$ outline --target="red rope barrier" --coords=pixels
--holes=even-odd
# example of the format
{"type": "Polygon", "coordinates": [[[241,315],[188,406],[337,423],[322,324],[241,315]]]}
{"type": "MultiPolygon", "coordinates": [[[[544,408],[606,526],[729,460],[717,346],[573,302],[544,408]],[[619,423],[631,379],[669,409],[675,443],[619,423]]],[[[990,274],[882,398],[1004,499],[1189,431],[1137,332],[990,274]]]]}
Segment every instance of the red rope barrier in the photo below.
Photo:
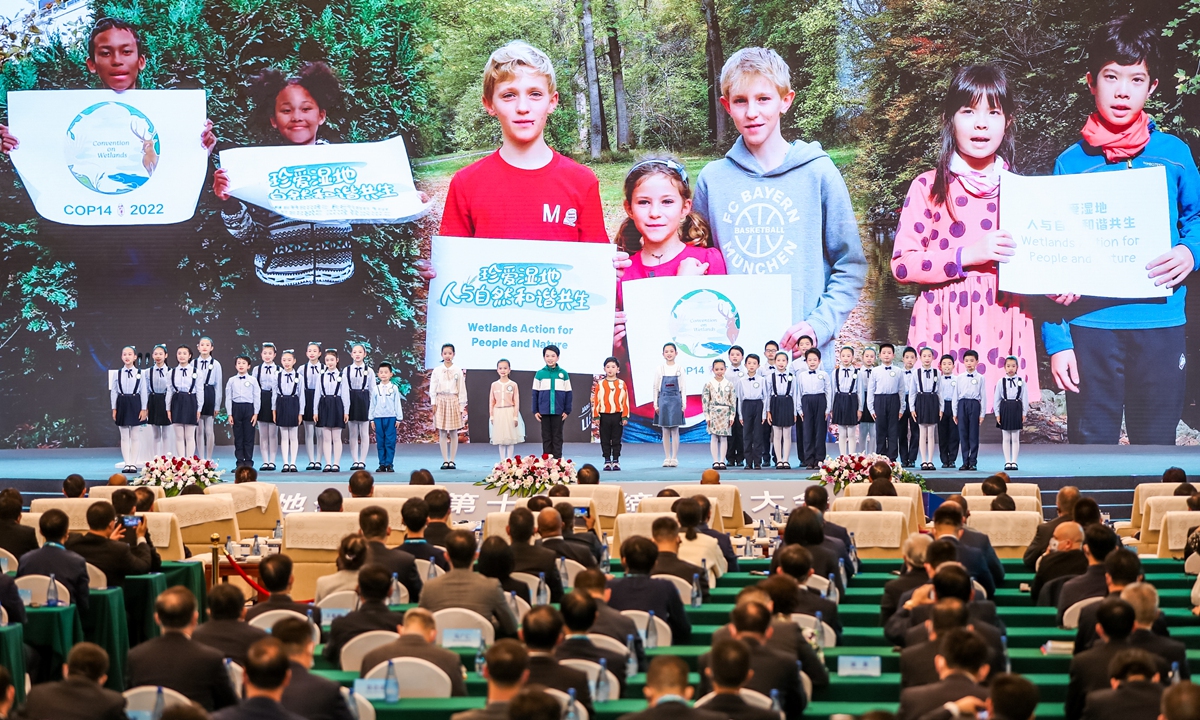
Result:
{"type": "Polygon", "coordinates": [[[245,582],[246,582],[257,592],[261,594],[269,595],[270,593],[253,580],[239,565],[233,557],[226,552],[225,555],[233,568],[245,582]]]}

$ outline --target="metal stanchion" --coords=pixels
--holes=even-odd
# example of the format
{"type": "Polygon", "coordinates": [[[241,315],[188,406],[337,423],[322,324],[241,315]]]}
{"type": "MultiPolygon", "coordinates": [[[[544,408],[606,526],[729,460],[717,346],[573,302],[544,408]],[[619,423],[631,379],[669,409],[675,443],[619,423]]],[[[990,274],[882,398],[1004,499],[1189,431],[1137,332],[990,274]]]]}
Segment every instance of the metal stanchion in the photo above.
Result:
{"type": "Polygon", "coordinates": [[[220,555],[220,535],[214,532],[210,537],[212,568],[212,587],[216,587],[220,581],[219,569],[220,555]]]}

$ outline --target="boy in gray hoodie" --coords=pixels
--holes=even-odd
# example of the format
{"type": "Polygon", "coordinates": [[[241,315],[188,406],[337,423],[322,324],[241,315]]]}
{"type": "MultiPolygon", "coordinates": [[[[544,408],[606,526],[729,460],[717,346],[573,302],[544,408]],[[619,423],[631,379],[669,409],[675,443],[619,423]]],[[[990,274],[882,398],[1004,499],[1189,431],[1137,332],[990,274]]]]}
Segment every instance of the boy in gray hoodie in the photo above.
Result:
{"type": "Polygon", "coordinates": [[[702,170],[696,184],[694,208],[710,224],[716,244],[725,257],[729,274],[790,274],[792,295],[787,317],[780,319],[781,348],[795,353],[800,336],[813,336],[824,358],[834,358],[833,341],[859,298],[868,271],[857,224],[846,185],[834,164],[817,142],[785,141],[779,126],[793,99],[788,66],[776,52],[762,48],[744,48],[729,58],[721,71],[721,104],[729,113],[741,136],[723,159],[712,162],[702,170]]]}

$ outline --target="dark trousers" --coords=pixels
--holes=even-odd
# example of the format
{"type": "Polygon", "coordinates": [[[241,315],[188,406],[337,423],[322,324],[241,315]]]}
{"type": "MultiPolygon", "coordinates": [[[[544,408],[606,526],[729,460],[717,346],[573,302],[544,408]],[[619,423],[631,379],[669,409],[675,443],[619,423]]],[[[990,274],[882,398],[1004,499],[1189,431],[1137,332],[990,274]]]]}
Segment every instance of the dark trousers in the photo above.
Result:
{"type": "Polygon", "coordinates": [[[946,399],[944,403],[943,412],[938,424],[938,437],[940,456],[943,465],[953,465],[956,461],[959,449],[959,438],[958,429],[953,417],[952,401],[946,399]]]}
{"type": "Polygon", "coordinates": [[[234,402],[232,406],[232,412],[235,460],[238,466],[253,464],[253,455],[255,434],[254,427],[251,423],[251,419],[254,415],[254,407],[252,403],[240,403],[234,402]]]}
{"type": "Polygon", "coordinates": [[[380,466],[389,466],[393,464],[397,439],[396,418],[375,418],[377,453],[380,466]]]}
{"type": "Polygon", "coordinates": [[[1186,381],[1184,364],[1185,326],[1157,329],[1109,330],[1072,326],[1071,331],[1080,376],[1079,393],[1066,392],[1069,443],[1118,444],[1123,416],[1130,444],[1175,445],[1176,430],[1182,414],[1186,381]]]}
{"type": "Polygon", "coordinates": [[[883,394],[874,396],[874,405],[876,424],[876,453],[884,455],[893,461],[897,459],[899,452],[899,424],[900,398],[898,394],[883,394]]]}
{"type": "Polygon", "coordinates": [[[746,466],[761,465],[763,454],[762,439],[763,435],[762,430],[765,426],[769,432],[770,426],[763,422],[763,400],[748,400],[741,403],[744,414],[742,418],[744,450],[746,466]]]}
{"type": "Polygon", "coordinates": [[[800,461],[806,465],[814,465],[824,461],[826,457],[826,437],[828,429],[827,416],[827,400],[825,394],[806,394],[801,396],[801,412],[803,417],[798,445],[798,452],[800,456],[800,461]]]}
{"type": "Polygon", "coordinates": [[[564,421],[560,413],[542,415],[541,424],[543,452],[557,458],[562,457],[563,437],[563,429],[564,421]]]}
{"type": "Polygon", "coordinates": [[[898,454],[903,464],[914,464],[919,453],[919,427],[910,407],[899,420],[898,429],[898,454]]]}
{"type": "Polygon", "coordinates": [[[734,420],[731,430],[731,434],[728,442],[726,456],[726,463],[731,466],[745,459],[744,451],[743,432],[743,424],[739,415],[734,420]]]}
{"type": "Polygon", "coordinates": [[[759,462],[765,466],[771,466],[774,461],[774,452],[772,438],[772,426],[768,423],[762,420],[760,430],[760,454],[756,457],[760,458],[759,462]]]}
{"type": "Polygon", "coordinates": [[[972,399],[960,399],[958,403],[958,412],[957,419],[960,445],[964,466],[973,467],[977,464],[981,411],[981,401],[972,399]]]}
{"type": "Polygon", "coordinates": [[[601,449],[606,463],[619,461],[621,450],[623,430],[621,413],[599,413],[599,434],[601,449]]]}

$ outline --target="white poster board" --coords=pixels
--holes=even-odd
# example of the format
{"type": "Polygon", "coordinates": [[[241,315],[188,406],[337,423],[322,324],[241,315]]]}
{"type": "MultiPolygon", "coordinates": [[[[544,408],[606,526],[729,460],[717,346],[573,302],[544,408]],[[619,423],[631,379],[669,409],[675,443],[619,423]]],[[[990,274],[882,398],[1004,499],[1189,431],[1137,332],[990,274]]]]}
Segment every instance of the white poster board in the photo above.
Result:
{"type": "Polygon", "coordinates": [[[435,237],[432,242],[431,262],[438,275],[429,285],[425,362],[428,369],[441,362],[440,349],[445,342],[456,345],[456,365],[464,369],[494,369],[499,358],[509,359],[513,370],[534,371],[543,368],[542,346],[556,344],[562,352],[561,364],[574,372],[597,372],[612,351],[616,279],[612,264],[614,249],[610,244],[450,237],[435,237]]]}
{"type": "Polygon", "coordinates": [[[71,225],[137,225],[178,223],[192,218],[207,170],[208,154],[200,142],[206,119],[204,90],[131,90],[119,93],[109,90],[9,91],[8,95],[9,130],[21,143],[10,156],[39,214],[48,220],[71,225]]]}
{"type": "Polygon", "coordinates": [[[681,366],[688,394],[699,394],[716,358],[726,358],[730,345],[740,345],[748,353],[756,353],[769,339],[776,339],[780,327],[790,326],[793,320],[779,307],[766,308],[763,298],[791,297],[791,275],[719,275],[715,276],[680,276],[634,280],[622,284],[623,299],[635,406],[653,401],[653,382],[658,366],[663,364],[662,349],[666,341],[674,342],[678,350],[676,363],[681,366]]]}
{"type": "Polygon", "coordinates": [[[403,138],[397,137],[385,141],[353,144],[325,144],[236,148],[220,152],[220,162],[230,181],[230,195],[290,218],[314,222],[348,221],[354,223],[399,223],[413,220],[428,212],[429,203],[422,203],[415,187],[403,138]]]}
{"type": "Polygon", "coordinates": [[[1171,249],[1170,213],[1165,168],[1160,166],[1117,171],[1037,177],[1024,177],[1003,171],[1001,180],[1000,227],[1011,232],[1017,244],[1016,255],[999,267],[999,290],[1022,294],[1070,294],[1116,298],[1159,298],[1169,296],[1172,291],[1148,278],[1146,264],[1171,249]]]}

